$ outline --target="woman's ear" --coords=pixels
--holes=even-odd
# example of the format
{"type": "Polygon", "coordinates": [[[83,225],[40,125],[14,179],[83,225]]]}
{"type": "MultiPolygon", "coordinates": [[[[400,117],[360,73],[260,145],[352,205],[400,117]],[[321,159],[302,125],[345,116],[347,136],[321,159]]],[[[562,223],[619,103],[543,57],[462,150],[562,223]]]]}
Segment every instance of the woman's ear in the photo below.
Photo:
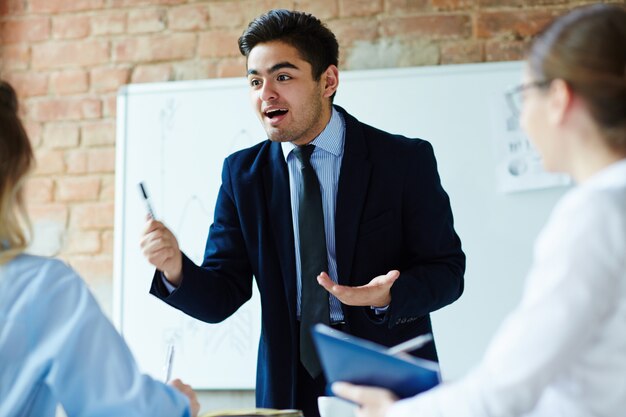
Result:
{"type": "Polygon", "coordinates": [[[330,65],[322,75],[323,80],[324,84],[324,92],[323,97],[327,98],[331,97],[337,90],[339,82],[338,68],[334,65],[330,65]]]}
{"type": "Polygon", "coordinates": [[[566,119],[573,105],[574,97],[570,86],[563,79],[555,79],[550,83],[548,94],[548,105],[547,109],[548,113],[548,120],[555,125],[561,125],[566,119]]]}

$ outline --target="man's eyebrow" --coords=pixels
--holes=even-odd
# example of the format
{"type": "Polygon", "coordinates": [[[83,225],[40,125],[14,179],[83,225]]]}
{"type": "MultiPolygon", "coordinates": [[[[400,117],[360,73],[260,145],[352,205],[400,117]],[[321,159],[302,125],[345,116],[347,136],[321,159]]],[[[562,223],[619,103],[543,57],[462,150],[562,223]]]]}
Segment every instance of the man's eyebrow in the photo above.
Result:
{"type": "MultiPolygon", "coordinates": [[[[299,70],[299,68],[295,65],[287,61],[283,62],[281,62],[274,65],[267,71],[271,74],[285,68],[296,69],[294,70],[299,70]]],[[[260,73],[256,70],[254,69],[250,69],[247,71],[247,75],[257,75],[260,73]]]]}

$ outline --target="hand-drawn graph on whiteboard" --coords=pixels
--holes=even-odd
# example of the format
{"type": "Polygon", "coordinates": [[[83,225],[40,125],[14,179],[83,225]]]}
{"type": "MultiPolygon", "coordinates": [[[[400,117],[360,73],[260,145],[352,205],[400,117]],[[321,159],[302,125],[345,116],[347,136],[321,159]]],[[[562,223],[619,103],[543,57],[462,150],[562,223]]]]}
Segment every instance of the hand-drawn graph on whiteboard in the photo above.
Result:
{"type": "Polygon", "coordinates": [[[162,378],[162,368],[168,344],[173,343],[176,349],[172,377],[179,377],[196,388],[211,389],[251,389],[255,387],[256,359],[260,328],[260,304],[256,284],[253,284],[253,297],[228,319],[218,324],[203,323],[188,316],[148,294],[154,268],[142,257],[139,242],[146,218],[145,208],[136,192],[138,182],[145,181],[152,199],[156,215],[176,236],[182,251],[197,264],[201,264],[209,227],[213,220],[213,211],[221,179],[223,159],[233,152],[254,145],[266,137],[258,121],[249,107],[245,79],[211,82],[216,102],[205,102],[206,88],[200,95],[197,82],[151,85],[130,85],[118,95],[118,110],[125,116],[118,124],[118,142],[116,210],[115,320],[143,370],[157,378],[162,378]]]}

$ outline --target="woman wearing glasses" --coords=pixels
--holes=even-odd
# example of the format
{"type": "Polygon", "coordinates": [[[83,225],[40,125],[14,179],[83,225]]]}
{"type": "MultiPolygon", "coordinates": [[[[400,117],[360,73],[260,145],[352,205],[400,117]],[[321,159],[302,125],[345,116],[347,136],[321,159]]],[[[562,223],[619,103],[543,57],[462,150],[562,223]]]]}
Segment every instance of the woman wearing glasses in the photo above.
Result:
{"type": "Polygon", "coordinates": [[[521,303],[506,319],[492,341],[480,365],[458,382],[447,383],[415,397],[399,401],[387,390],[339,383],[332,387],[337,394],[361,404],[360,417],[465,417],[523,416],[528,417],[623,417],[626,412],[626,9],[616,6],[598,4],[575,10],[559,18],[534,40],[527,61],[523,84],[518,90],[523,96],[521,124],[542,156],[545,168],[549,171],[569,173],[578,184],[557,205],[535,245],[534,258],[521,303]]]}
{"type": "Polygon", "coordinates": [[[62,405],[68,416],[117,416],[132,417],[149,416],[188,417],[197,415],[199,407],[195,394],[190,387],[177,380],[171,382],[171,387],[140,373],[125,343],[101,311],[83,282],[76,273],[60,261],[23,254],[27,241],[23,228],[28,223],[22,195],[24,182],[34,162],[31,146],[17,113],[17,99],[14,91],[10,85],[0,80],[0,416],[41,417],[53,417],[58,403],[62,405]]]}

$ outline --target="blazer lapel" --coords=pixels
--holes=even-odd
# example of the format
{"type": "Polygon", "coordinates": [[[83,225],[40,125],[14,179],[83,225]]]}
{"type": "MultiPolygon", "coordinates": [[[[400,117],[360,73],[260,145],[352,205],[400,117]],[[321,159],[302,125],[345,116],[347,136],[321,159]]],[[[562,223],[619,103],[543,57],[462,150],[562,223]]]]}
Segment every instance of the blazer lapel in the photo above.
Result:
{"type": "Polygon", "coordinates": [[[291,319],[296,319],[296,286],[295,279],[296,275],[294,242],[288,170],[279,142],[270,144],[269,163],[263,170],[263,177],[265,192],[265,197],[271,230],[276,247],[277,254],[281,269],[291,319]]]}
{"type": "Polygon", "coordinates": [[[352,280],[350,275],[359,225],[361,218],[371,172],[371,164],[367,158],[368,151],[360,122],[338,107],[336,108],[343,113],[346,125],[344,152],[341,166],[337,196],[335,220],[335,236],[338,277],[339,284],[350,285],[352,280]]]}

